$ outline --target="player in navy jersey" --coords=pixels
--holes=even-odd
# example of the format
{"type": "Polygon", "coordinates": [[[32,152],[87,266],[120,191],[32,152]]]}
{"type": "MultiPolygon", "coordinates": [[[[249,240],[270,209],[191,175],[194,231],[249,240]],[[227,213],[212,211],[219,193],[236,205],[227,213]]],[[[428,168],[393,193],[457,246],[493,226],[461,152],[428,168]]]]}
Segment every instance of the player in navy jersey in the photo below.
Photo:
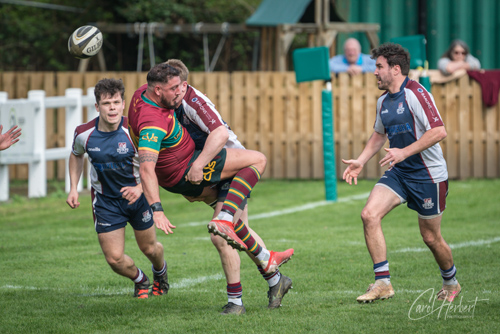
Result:
{"type": "Polygon", "coordinates": [[[440,227],[448,190],[448,177],[447,168],[439,142],[445,138],[447,134],[443,123],[432,96],[421,84],[408,78],[410,58],[409,53],[398,44],[386,43],[372,50],[372,58],[376,60],[376,69],[374,73],[378,81],[378,88],[387,91],[378,99],[377,112],[374,130],[363,151],[356,160],[341,160],[348,165],[342,177],[350,184],[357,183],[357,178],[366,162],[380,150],[388,138],[390,147],[384,149],[387,153],[380,161],[380,166],[390,166],[373,189],[361,214],[366,244],[374,265],[375,283],[370,285],[366,293],[357,298],[358,302],[371,302],[378,299],[386,299],[394,296],[394,291],[390,282],[389,266],[385,240],[381,226],[381,219],[399,205],[405,203],[411,209],[417,211],[420,231],[424,241],[432,252],[441,270],[443,285],[437,295],[437,299],[452,302],[462,289],[455,276],[456,272],[451,250],[441,235],[440,227]]]}
{"type": "Polygon", "coordinates": [[[69,160],[69,168],[71,188],[66,202],[73,209],[79,207],[77,185],[82,173],[85,153],[87,153],[91,164],[92,204],[94,222],[100,245],[107,261],[113,271],[132,280],[135,284],[134,296],[138,298],[148,298],[150,282],[148,277],[135,265],[133,260],[124,253],[125,239],[125,227],[128,221],[134,229],[135,238],[140,249],[151,262],[154,279],[151,295],[162,295],[167,293],[169,288],[167,273],[167,265],[164,259],[162,244],[157,241],[152,212],[142,192],[139,176],[138,156],[128,131],[128,119],[122,115],[125,105],[123,84],[121,80],[111,79],[104,79],[99,81],[95,87],[96,109],[100,115],[87,123],[76,127],[72,149],[69,160]]]}
{"type": "MultiPolygon", "coordinates": [[[[175,106],[175,113],[176,117],[189,133],[195,144],[195,149],[205,151],[210,156],[216,155],[222,147],[245,149],[229,126],[223,119],[210,99],[194,87],[187,84],[189,71],[181,60],[171,59],[165,63],[179,70],[182,89],[181,97],[175,106]]],[[[227,283],[228,305],[224,312],[229,313],[238,312],[243,306],[241,300],[242,290],[236,294],[232,291],[234,286],[241,286],[240,279],[240,258],[236,251],[231,247],[219,236],[211,234],[211,241],[218,250],[227,283]]],[[[282,275],[278,268],[275,273],[267,274],[263,273],[258,261],[253,254],[247,251],[247,253],[257,266],[257,268],[269,286],[268,297],[269,301],[268,308],[272,309],[280,307],[282,299],[292,286],[292,281],[289,277],[282,275]]],[[[232,179],[221,181],[216,187],[207,187],[201,197],[186,197],[191,201],[203,201],[214,208],[214,213],[213,217],[217,217],[222,207],[232,179]]],[[[266,247],[259,235],[248,226],[248,210],[246,198],[235,215],[235,220],[241,219],[246,222],[249,231],[262,247],[266,247]]],[[[196,171],[192,167],[189,173],[201,173],[201,170],[196,171]]]]}

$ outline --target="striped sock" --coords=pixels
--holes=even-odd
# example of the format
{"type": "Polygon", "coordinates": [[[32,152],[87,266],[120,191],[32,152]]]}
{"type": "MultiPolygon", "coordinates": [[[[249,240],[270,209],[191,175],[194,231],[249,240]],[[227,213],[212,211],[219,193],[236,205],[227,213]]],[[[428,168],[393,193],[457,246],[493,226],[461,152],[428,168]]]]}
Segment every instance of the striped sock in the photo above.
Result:
{"type": "Polygon", "coordinates": [[[380,279],[384,280],[385,283],[389,283],[390,281],[389,264],[387,260],[383,261],[373,265],[373,267],[375,274],[375,280],[379,280],[380,279]]]}
{"type": "Polygon", "coordinates": [[[242,298],[242,287],[240,282],[236,282],[238,283],[229,283],[227,286],[227,291],[228,301],[237,305],[243,305],[241,298],[242,298]]]}
{"type": "Polygon", "coordinates": [[[241,169],[236,175],[231,182],[229,190],[221,210],[230,213],[233,217],[236,212],[238,208],[245,199],[252,189],[256,184],[260,178],[260,174],[256,168],[252,166],[241,169]]]}
{"type": "Polygon", "coordinates": [[[252,236],[248,229],[244,223],[240,218],[234,228],[236,234],[245,244],[248,248],[248,252],[249,251],[255,256],[257,256],[262,250],[262,248],[252,236]]]}
{"type": "Polygon", "coordinates": [[[136,275],[134,279],[132,279],[135,284],[136,282],[136,284],[144,282],[147,278],[144,274],[140,268],[137,268],[138,270],[136,275]]]}
{"type": "Polygon", "coordinates": [[[443,277],[443,284],[446,285],[455,285],[458,283],[455,276],[456,276],[456,268],[453,264],[451,268],[447,270],[444,270],[440,268],[442,279],[443,277]]]}
{"type": "Polygon", "coordinates": [[[153,265],[152,266],[152,271],[155,276],[163,276],[165,273],[167,269],[167,265],[165,260],[162,268],[162,269],[158,271],[155,269],[153,265]]]}
{"type": "Polygon", "coordinates": [[[280,277],[281,279],[281,274],[278,268],[274,273],[266,274],[265,274],[263,269],[261,267],[257,266],[258,269],[262,276],[267,282],[270,288],[271,287],[272,287],[279,283],[280,277]]]}

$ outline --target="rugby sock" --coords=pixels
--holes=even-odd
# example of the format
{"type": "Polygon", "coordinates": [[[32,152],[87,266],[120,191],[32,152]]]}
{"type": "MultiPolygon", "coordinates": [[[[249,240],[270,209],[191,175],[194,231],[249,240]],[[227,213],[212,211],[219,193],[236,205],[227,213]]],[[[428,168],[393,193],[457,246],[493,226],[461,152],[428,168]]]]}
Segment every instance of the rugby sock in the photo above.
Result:
{"type": "Polygon", "coordinates": [[[229,283],[227,286],[227,290],[228,302],[233,303],[237,305],[243,305],[242,300],[242,287],[240,282],[236,282],[238,283],[229,283]]]}
{"type": "Polygon", "coordinates": [[[389,264],[387,260],[386,260],[373,265],[373,267],[375,274],[375,280],[383,280],[385,284],[389,284],[390,282],[389,264]]]}
{"type": "Polygon", "coordinates": [[[261,267],[257,266],[258,269],[262,276],[267,282],[270,288],[278,284],[281,277],[281,275],[278,268],[274,273],[266,274],[265,274],[263,269],[261,267]]]}
{"type": "Polygon", "coordinates": [[[262,250],[262,248],[252,236],[250,232],[244,223],[240,218],[234,228],[236,234],[245,244],[248,248],[248,252],[249,251],[255,256],[257,256],[262,250]]]}
{"type": "Polygon", "coordinates": [[[166,261],[165,260],[162,268],[162,269],[158,271],[158,270],[155,269],[153,265],[152,266],[152,271],[155,276],[162,276],[166,273],[167,267],[166,261]]]}
{"type": "Polygon", "coordinates": [[[137,268],[138,270],[136,275],[134,279],[132,279],[135,284],[136,282],[136,284],[144,282],[147,278],[146,274],[145,276],[144,274],[140,268],[137,268]]]}
{"type": "Polygon", "coordinates": [[[443,284],[446,285],[454,285],[458,284],[458,281],[456,279],[456,268],[453,263],[453,265],[450,269],[446,270],[444,270],[440,268],[442,279],[443,277],[443,284]]]}
{"type": "Polygon", "coordinates": [[[230,187],[222,208],[221,211],[229,213],[233,217],[238,208],[245,199],[252,189],[256,184],[260,178],[260,174],[256,168],[252,166],[241,169],[236,175],[231,182],[230,187]]]}

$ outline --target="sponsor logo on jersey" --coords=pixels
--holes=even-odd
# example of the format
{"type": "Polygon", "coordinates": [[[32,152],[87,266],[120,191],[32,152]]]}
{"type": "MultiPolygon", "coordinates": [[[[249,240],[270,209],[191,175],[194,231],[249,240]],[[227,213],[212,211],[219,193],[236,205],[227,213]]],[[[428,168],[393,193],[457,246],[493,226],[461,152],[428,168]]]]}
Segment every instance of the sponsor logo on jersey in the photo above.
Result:
{"type": "Polygon", "coordinates": [[[191,98],[193,99],[190,101],[195,102],[199,99],[197,97],[193,97],[195,98],[191,98]]]}
{"type": "Polygon", "coordinates": [[[151,220],[152,216],[149,211],[148,209],[147,211],[143,212],[142,215],[143,216],[142,221],[145,223],[149,222],[151,220]]]}
{"type": "Polygon", "coordinates": [[[118,145],[117,152],[120,154],[124,154],[128,153],[129,149],[127,147],[126,142],[119,142],[118,145]]]}
{"type": "Polygon", "coordinates": [[[419,93],[423,93],[423,89],[422,88],[418,88],[417,90],[419,93]]]}
{"type": "Polygon", "coordinates": [[[88,148],[87,151],[91,151],[100,152],[101,151],[99,147],[94,147],[96,148],[88,148]]]}
{"type": "Polygon", "coordinates": [[[408,123],[404,123],[406,124],[399,124],[388,127],[386,131],[388,135],[395,135],[410,132],[412,132],[412,129],[410,124],[408,123]]]}
{"type": "Polygon", "coordinates": [[[384,109],[386,110],[382,110],[381,113],[381,114],[385,114],[388,113],[388,109],[384,109]]]}
{"type": "Polygon", "coordinates": [[[424,198],[424,202],[423,205],[422,205],[424,209],[432,209],[434,207],[434,203],[432,202],[432,198],[426,198],[425,200],[424,198]]]}
{"type": "Polygon", "coordinates": [[[405,109],[404,109],[402,101],[401,103],[400,101],[397,109],[397,114],[401,114],[403,113],[405,109]]]}
{"type": "Polygon", "coordinates": [[[158,137],[153,134],[152,133],[150,138],[149,133],[146,133],[146,134],[142,136],[142,140],[147,140],[149,142],[154,141],[152,142],[156,142],[158,141],[158,137]]]}

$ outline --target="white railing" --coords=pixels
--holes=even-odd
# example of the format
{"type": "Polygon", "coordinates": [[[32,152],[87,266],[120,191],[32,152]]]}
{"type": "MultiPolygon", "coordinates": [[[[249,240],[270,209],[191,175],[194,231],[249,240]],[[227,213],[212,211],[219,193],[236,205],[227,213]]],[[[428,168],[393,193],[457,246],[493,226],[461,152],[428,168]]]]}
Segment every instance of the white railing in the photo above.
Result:
{"type": "MultiPolygon", "coordinates": [[[[5,201],[9,199],[9,165],[27,163],[29,168],[28,177],[28,197],[43,197],[47,195],[47,180],[46,161],[65,159],[67,167],[75,128],[83,122],[83,107],[94,109],[95,100],[94,95],[94,87],[87,89],[87,96],[83,96],[81,88],[66,88],[65,96],[47,97],[45,91],[41,90],[28,91],[28,99],[18,99],[8,100],[7,92],[0,92],[0,124],[7,130],[14,125],[18,125],[23,129],[20,141],[10,148],[0,152],[0,201],[5,201]],[[58,148],[46,148],[46,110],[51,108],[65,108],[65,146],[58,148]]],[[[69,192],[70,185],[68,168],[66,168],[65,183],[65,191],[69,192]]],[[[81,179],[77,187],[79,191],[83,189],[81,179]]],[[[90,190],[90,181],[87,186],[90,190]]]]}

